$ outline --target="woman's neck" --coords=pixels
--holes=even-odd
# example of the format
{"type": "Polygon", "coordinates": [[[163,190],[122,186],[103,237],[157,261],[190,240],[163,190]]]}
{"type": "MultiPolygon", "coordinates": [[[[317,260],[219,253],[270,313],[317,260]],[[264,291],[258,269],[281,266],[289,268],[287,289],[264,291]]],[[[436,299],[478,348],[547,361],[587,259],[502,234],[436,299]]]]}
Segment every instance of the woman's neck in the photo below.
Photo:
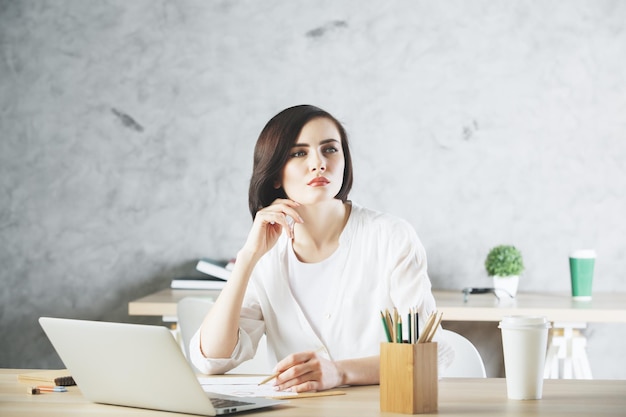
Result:
{"type": "Polygon", "coordinates": [[[329,257],[338,248],[339,242],[339,238],[348,220],[351,208],[350,203],[344,203],[339,199],[314,205],[309,205],[298,207],[298,212],[304,220],[303,224],[296,223],[294,227],[294,235],[293,248],[299,260],[303,262],[312,263],[319,262],[329,257]]]}

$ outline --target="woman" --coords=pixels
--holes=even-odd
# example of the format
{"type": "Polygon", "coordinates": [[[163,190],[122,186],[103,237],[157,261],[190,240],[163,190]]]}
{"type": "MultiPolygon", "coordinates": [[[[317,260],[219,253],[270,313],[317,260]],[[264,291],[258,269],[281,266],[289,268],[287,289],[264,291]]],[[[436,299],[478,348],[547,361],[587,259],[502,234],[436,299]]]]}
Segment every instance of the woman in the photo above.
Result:
{"type": "MultiPolygon", "coordinates": [[[[422,322],[436,309],[426,268],[425,252],[412,227],[404,220],[363,208],[349,201],[348,195],[352,185],[352,165],[346,132],[340,123],[324,110],[306,104],[285,109],[269,121],[260,134],[255,148],[253,172],[249,192],[249,207],[254,221],[245,244],[238,253],[231,276],[191,343],[190,349],[195,366],[207,373],[222,373],[253,357],[260,337],[266,333],[269,352],[275,354],[277,376],[274,381],[276,389],[297,391],[323,390],[342,385],[379,384],[379,347],[385,336],[380,317],[380,310],[396,307],[401,313],[417,306],[422,322]]],[[[440,346],[440,363],[446,362],[448,349],[440,346]]]]}

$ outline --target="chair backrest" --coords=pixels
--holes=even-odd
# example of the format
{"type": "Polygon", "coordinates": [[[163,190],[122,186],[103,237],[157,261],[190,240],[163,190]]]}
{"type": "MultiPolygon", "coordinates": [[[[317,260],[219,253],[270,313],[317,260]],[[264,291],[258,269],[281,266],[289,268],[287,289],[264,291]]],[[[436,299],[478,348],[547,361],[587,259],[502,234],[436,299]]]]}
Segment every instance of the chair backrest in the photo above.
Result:
{"type": "Polygon", "coordinates": [[[445,369],[440,372],[440,377],[457,377],[480,378],[486,378],[486,373],[483,361],[479,353],[473,344],[463,336],[455,332],[440,328],[441,336],[454,350],[455,354],[453,362],[445,369]]]}
{"type": "MultiPolygon", "coordinates": [[[[205,298],[195,297],[185,297],[178,302],[177,307],[177,312],[178,328],[180,333],[181,341],[184,347],[185,356],[189,359],[189,344],[193,336],[200,327],[205,316],[213,305],[213,300],[205,298]]],[[[265,335],[263,335],[259,343],[256,354],[254,358],[241,364],[228,373],[253,374],[268,374],[272,372],[267,358],[267,348],[265,335]]]]}
{"type": "Polygon", "coordinates": [[[177,327],[180,333],[181,342],[183,346],[185,355],[188,359],[189,355],[189,344],[191,339],[202,323],[205,316],[213,305],[213,300],[199,297],[187,297],[180,300],[177,305],[177,327]]]}

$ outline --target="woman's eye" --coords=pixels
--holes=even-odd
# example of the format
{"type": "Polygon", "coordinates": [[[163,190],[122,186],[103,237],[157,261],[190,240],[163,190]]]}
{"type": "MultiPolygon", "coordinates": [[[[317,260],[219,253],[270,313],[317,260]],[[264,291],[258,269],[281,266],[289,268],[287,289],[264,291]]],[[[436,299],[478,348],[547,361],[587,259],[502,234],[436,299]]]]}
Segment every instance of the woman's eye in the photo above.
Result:
{"type": "Polygon", "coordinates": [[[304,151],[295,151],[290,154],[290,157],[294,158],[298,157],[302,157],[306,155],[306,152],[304,151]]]}
{"type": "Polygon", "coordinates": [[[334,153],[338,152],[338,149],[336,147],[332,146],[331,146],[324,149],[324,153],[334,153]]]}

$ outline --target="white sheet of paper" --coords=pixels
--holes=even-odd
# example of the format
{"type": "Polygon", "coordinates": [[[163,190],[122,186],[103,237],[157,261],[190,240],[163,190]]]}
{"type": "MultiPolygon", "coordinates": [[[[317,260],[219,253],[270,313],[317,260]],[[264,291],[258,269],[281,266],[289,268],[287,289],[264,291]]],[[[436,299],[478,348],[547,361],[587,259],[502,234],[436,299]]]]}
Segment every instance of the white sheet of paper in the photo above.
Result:
{"type": "Polygon", "coordinates": [[[297,395],[297,393],[286,391],[276,391],[271,383],[264,384],[259,386],[258,384],[266,377],[262,376],[255,377],[199,377],[198,379],[205,392],[212,392],[243,397],[288,397],[297,395]]]}

